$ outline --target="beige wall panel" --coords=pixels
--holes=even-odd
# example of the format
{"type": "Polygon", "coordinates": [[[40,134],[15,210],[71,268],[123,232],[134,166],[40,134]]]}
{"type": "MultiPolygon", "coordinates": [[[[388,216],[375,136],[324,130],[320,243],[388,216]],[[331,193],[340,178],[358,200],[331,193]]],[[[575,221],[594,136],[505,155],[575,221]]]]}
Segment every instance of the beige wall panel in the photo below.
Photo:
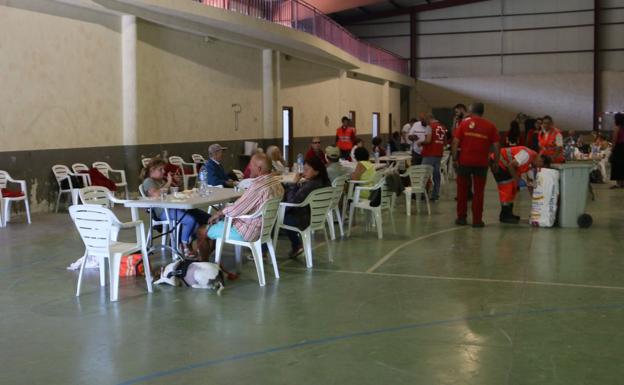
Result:
{"type": "Polygon", "coordinates": [[[624,88],[624,72],[618,71],[605,71],[602,75],[602,85],[603,89],[602,96],[603,97],[602,104],[602,111],[624,111],[624,94],[622,91],[624,88]]]}
{"type": "Polygon", "coordinates": [[[139,144],[183,142],[195,142],[257,138],[262,138],[262,60],[261,51],[222,42],[205,42],[202,37],[169,29],[141,20],[138,24],[137,62],[138,80],[138,130],[139,144]],[[237,131],[235,127],[235,116],[232,104],[239,104],[242,110],[239,115],[237,131]]]}
{"type": "MultiPolygon", "coordinates": [[[[358,133],[370,135],[372,131],[372,112],[383,113],[382,93],[383,85],[366,80],[348,77],[341,78],[338,70],[292,58],[288,60],[281,59],[281,85],[280,100],[281,106],[288,106],[293,107],[294,115],[294,137],[325,136],[335,135],[335,130],[340,124],[341,117],[347,115],[350,110],[356,111],[356,127],[358,133]]],[[[397,120],[400,116],[400,102],[399,91],[391,88],[390,93],[390,110],[397,120]]],[[[381,117],[383,133],[387,132],[387,115],[381,117]]]]}
{"type": "Polygon", "coordinates": [[[102,25],[93,22],[93,11],[72,11],[72,18],[68,18],[4,6],[0,6],[0,139],[0,151],[28,150],[119,145],[121,141],[121,80],[120,35],[118,31],[104,26],[115,24],[115,17],[104,15],[99,16],[103,21],[102,25]]]}
{"type": "Polygon", "coordinates": [[[339,70],[315,64],[294,58],[285,59],[282,55],[281,64],[280,111],[282,106],[288,106],[293,108],[293,137],[325,136],[334,134],[336,127],[340,125],[340,117],[347,113],[343,108],[345,101],[340,93],[343,81],[340,77],[339,70]]]}
{"type": "Polygon", "coordinates": [[[561,129],[592,130],[592,74],[587,74],[538,75],[437,79],[420,80],[417,85],[417,95],[413,96],[412,112],[426,111],[434,107],[451,107],[458,103],[468,104],[473,101],[483,101],[486,105],[486,117],[494,122],[500,130],[506,130],[510,121],[520,112],[534,116],[550,114],[561,129]]]}

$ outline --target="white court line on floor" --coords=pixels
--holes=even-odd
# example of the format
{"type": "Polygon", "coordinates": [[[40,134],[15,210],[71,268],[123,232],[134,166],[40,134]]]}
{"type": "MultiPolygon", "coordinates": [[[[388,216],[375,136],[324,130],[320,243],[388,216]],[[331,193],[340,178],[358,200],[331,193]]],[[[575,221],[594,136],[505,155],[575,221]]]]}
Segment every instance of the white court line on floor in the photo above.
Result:
{"type": "Polygon", "coordinates": [[[401,249],[414,243],[437,235],[449,232],[456,231],[467,227],[463,227],[456,226],[454,227],[432,233],[419,237],[415,238],[400,245],[393,249],[384,256],[376,263],[372,266],[365,272],[372,273],[378,268],[386,262],[395,254],[401,249]]]}
{"type": "Polygon", "coordinates": [[[624,290],[624,286],[589,285],[585,284],[563,283],[540,281],[504,280],[500,279],[476,278],[464,277],[435,276],[431,275],[402,274],[396,273],[381,273],[357,271],[341,270],[323,269],[315,268],[312,270],[304,268],[294,267],[283,267],[287,269],[309,271],[315,271],[359,275],[382,276],[390,277],[411,278],[437,280],[458,281],[496,283],[515,284],[522,284],[548,286],[569,287],[614,290],[624,290]]]}

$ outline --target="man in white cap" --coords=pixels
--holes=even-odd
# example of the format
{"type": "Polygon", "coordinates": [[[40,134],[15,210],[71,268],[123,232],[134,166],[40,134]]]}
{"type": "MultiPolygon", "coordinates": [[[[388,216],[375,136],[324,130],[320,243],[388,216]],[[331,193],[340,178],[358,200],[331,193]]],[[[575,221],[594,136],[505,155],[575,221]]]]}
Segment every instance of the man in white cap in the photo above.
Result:
{"type": "Polygon", "coordinates": [[[223,150],[228,149],[218,144],[213,144],[208,147],[209,158],[206,162],[205,165],[208,175],[207,183],[212,186],[234,187],[234,181],[228,177],[221,162],[223,158],[223,150]]]}
{"type": "Polygon", "coordinates": [[[340,149],[334,146],[328,146],[325,150],[325,157],[327,161],[327,165],[326,165],[328,176],[332,183],[336,177],[347,174],[348,170],[343,167],[340,163],[340,149]]]}

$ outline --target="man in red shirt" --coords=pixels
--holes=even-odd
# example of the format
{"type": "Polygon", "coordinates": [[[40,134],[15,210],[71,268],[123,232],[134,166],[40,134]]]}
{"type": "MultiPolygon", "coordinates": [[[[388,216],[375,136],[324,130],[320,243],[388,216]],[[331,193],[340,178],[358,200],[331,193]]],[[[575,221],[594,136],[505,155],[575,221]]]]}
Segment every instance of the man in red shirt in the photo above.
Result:
{"type": "Polygon", "coordinates": [[[342,119],[342,125],[336,129],[336,145],[340,150],[342,159],[349,159],[351,151],[356,139],[356,135],[354,127],[350,127],[350,119],[345,116],[342,119]]]}
{"type": "Polygon", "coordinates": [[[428,113],[425,118],[426,124],[427,125],[425,129],[426,135],[422,148],[421,154],[423,158],[422,163],[424,165],[431,165],[433,168],[433,189],[430,200],[435,201],[439,199],[439,195],[441,179],[440,167],[446,141],[447,129],[430,113],[428,113]]]}
{"type": "Polygon", "coordinates": [[[308,150],[305,155],[306,160],[312,157],[318,157],[325,166],[327,164],[327,160],[325,154],[321,148],[321,141],[319,137],[314,137],[308,150]]]}
{"type": "Polygon", "coordinates": [[[457,169],[457,214],[456,225],[467,225],[467,203],[468,193],[471,180],[474,190],[472,204],[472,227],[484,227],[482,217],[483,209],[484,191],[487,178],[490,151],[493,146],[493,171],[497,171],[500,154],[500,140],[497,129],[494,124],[487,120],[482,118],[485,106],[481,103],[475,103],[470,106],[470,116],[464,119],[455,131],[452,146],[452,154],[454,165],[457,169]],[[461,152],[458,160],[458,151],[461,147],[461,152]]]}

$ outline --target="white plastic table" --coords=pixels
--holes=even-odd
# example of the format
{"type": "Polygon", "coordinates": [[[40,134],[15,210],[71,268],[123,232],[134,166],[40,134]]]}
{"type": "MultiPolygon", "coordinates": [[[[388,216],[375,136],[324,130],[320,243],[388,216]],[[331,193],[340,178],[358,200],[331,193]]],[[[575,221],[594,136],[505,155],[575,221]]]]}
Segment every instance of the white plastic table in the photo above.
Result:
{"type": "MultiPolygon", "coordinates": [[[[149,217],[150,223],[148,230],[151,236],[152,228],[152,211],[154,208],[187,210],[207,207],[233,201],[242,196],[242,192],[238,192],[231,188],[208,188],[209,193],[204,196],[200,196],[196,193],[187,194],[185,193],[179,193],[174,196],[169,194],[165,199],[153,198],[143,198],[136,200],[131,200],[124,203],[124,206],[132,209],[133,211],[139,208],[144,208],[149,210],[149,217]]],[[[184,255],[177,249],[177,238],[174,244],[176,248],[171,251],[180,256],[184,255]]],[[[175,234],[175,229],[179,223],[175,223],[171,227],[172,234],[175,234]]],[[[148,245],[148,252],[154,251],[153,245],[148,245]]],[[[150,235],[150,239],[154,240],[150,235]]]]}

